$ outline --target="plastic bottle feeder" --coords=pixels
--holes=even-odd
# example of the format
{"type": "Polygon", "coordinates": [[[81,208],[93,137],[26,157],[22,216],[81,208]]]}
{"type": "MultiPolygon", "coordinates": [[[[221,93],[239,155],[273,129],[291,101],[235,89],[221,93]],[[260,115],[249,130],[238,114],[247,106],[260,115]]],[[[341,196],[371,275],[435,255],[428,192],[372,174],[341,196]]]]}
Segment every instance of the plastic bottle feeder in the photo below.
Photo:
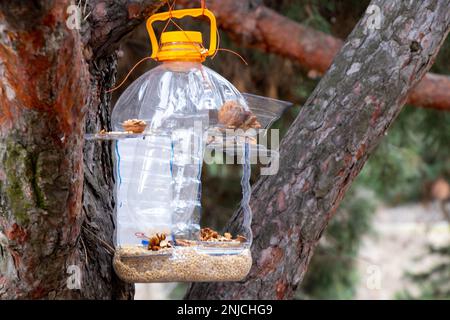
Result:
{"type": "Polygon", "coordinates": [[[87,140],[113,140],[115,152],[117,223],[116,250],[113,262],[115,271],[120,278],[128,282],[209,281],[239,281],[246,277],[252,265],[250,249],[252,240],[250,198],[250,162],[252,152],[264,147],[257,144],[254,132],[271,124],[288,105],[284,102],[251,95],[243,95],[229,82],[217,73],[201,64],[216,52],[216,23],[214,15],[208,9],[187,9],[153,15],[146,23],[154,52],[152,56],[160,65],[144,74],[127,88],[116,103],[112,113],[112,132],[103,131],[87,135],[87,140]],[[212,149],[216,152],[225,152],[238,158],[243,168],[241,184],[243,196],[239,213],[240,227],[232,231],[220,233],[208,228],[201,228],[201,173],[205,152],[212,149]],[[209,51],[202,46],[202,33],[190,31],[162,32],[159,46],[152,26],[153,22],[168,20],[170,14],[171,18],[196,17],[203,15],[209,18],[211,26],[209,51]],[[245,133],[253,128],[252,134],[245,133]]]}

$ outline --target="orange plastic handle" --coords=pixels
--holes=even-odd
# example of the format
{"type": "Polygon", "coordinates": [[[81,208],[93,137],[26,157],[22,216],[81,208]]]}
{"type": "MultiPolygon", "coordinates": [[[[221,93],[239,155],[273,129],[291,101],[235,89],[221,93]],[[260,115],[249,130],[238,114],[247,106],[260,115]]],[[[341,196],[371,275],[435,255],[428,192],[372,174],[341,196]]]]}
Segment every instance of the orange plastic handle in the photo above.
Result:
{"type": "Polygon", "coordinates": [[[210,22],[210,46],[208,51],[206,55],[211,56],[215,54],[217,47],[217,28],[216,19],[213,13],[207,9],[199,8],[197,9],[190,9],[176,10],[169,12],[165,12],[153,15],[147,19],[146,25],[150,37],[152,48],[152,53],[151,58],[156,58],[157,54],[159,50],[159,47],[155,32],[153,27],[153,23],[157,21],[165,21],[170,18],[175,18],[180,19],[186,16],[197,17],[204,15],[209,18],[210,22]]]}

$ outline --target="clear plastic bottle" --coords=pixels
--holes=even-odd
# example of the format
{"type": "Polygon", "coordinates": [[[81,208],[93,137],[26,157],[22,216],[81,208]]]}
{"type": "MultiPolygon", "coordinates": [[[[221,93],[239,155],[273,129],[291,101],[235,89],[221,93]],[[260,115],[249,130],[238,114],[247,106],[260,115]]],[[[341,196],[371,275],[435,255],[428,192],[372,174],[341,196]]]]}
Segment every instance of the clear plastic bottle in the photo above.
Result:
{"type": "MultiPolygon", "coordinates": [[[[247,136],[241,135],[212,139],[211,132],[221,135],[225,130],[257,122],[242,94],[228,81],[212,70],[202,65],[206,56],[214,54],[216,39],[215,18],[209,10],[195,9],[172,11],[170,15],[166,13],[152,16],[147,23],[154,50],[158,48],[152,56],[163,63],[141,76],[124,91],[114,107],[111,120],[113,128],[112,132],[93,134],[92,139],[115,139],[117,186],[116,194],[117,212],[117,245],[114,260],[114,267],[119,277],[128,282],[206,281],[241,281],[249,272],[252,262],[250,248],[252,239],[250,197],[250,155],[252,147],[247,136]],[[239,219],[241,225],[231,232],[220,234],[208,228],[201,229],[201,175],[205,150],[212,149],[237,155],[243,169],[241,184],[243,196],[239,219]],[[210,50],[203,49],[201,33],[188,31],[164,32],[161,37],[162,47],[158,46],[152,26],[152,21],[162,21],[169,18],[181,18],[187,15],[197,16],[206,15],[211,21],[210,50]],[[228,124],[224,124],[223,118],[227,118],[228,124]]],[[[248,96],[249,101],[255,104],[263,125],[267,125],[278,116],[278,104],[273,101],[264,109],[262,100],[255,96],[248,96]]]]}
{"type": "MultiPolygon", "coordinates": [[[[199,238],[201,211],[201,173],[209,128],[219,126],[217,119],[218,109],[228,101],[234,101],[248,110],[245,100],[239,92],[225,79],[210,69],[197,62],[164,62],[164,63],[140,77],[122,94],[113,111],[112,120],[115,132],[123,132],[122,124],[131,118],[142,120],[147,124],[144,132],[136,137],[132,135],[117,141],[116,151],[118,183],[117,201],[118,205],[118,244],[122,249],[120,259],[116,261],[116,269],[122,270],[126,269],[124,260],[131,264],[129,256],[146,256],[135,263],[132,268],[122,273],[133,276],[121,275],[128,281],[190,281],[237,280],[248,272],[251,264],[251,257],[249,252],[250,240],[233,247],[231,251],[232,257],[226,257],[222,243],[219,247],[223,256],[217,256],[218,249],[213,242],[204,247],[199,243],[188,248],[175,246],[176,240],[188,240],[196,242],[199,238]],[[150,236],[157,234],[164,234],[175,244],[173,250],[164,250],[154,253],[142,247],[142,235],[150,236]],[[186,263],[182,276],[179,271],[159,278],[148,277],[141,271],[150,269],[154,262],[161,263],[160,259],[170,259],[173,263],[167,263],[166,269],[173,264],[178,267],[181,262],[186,263]],[[208,275],[196,277],[193,271],[198,265],[188,263],[189,260],[210,261],[210,265],[220,265],[219,261],[225,261],[230,260],[225,273],[224,266],[208,275]],[[242,252],[247,263],[241,264],[245,270],[237,278],[225,275],[233,268],[234,258],[243,259],[242,252]],[[139,266],[144,266],[143,270],[133,273],[131,269],[137,270],[139,266]]],[[[245,230],[241,230],[240,235],[251,235],[248,224],[245,230]]]]}

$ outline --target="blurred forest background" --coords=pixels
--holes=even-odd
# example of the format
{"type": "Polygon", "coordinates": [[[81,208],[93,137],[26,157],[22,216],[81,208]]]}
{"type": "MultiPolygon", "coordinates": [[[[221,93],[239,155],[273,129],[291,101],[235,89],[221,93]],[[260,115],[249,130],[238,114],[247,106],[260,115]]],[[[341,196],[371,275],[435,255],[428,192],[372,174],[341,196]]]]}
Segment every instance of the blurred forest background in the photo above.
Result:
{"type": "MultiPolygon", "coordinates": [[[[332,220],[310,264],[307,275],[298,291],[298,299],[400,298],[427,298],[450,299],[450,218],[444,209],[450,207],[450,112],[405,106],[401,114],[368,162],[348,193],[338,212],[332,220]],[[361,294],[361,287],[379,291],[388,284],[384,276],[392,272],[400,283],[386,295],[361,294]],[[425,241],[438,232],[438,245],[425,241]],[[420,271],[410,271],[408,265],[421,265],[420,271]],[[386,228],[386,224],[393,223],[404,228],[386,228]],[[411,252],[408,257],[400,255],[402,251],[411,252]],[[395,258],[399,260],[397,264],[387,261],[395,258]],[[376,272],[383,272],[379,280],[376,272]],[[411,251],[411,246],[422,246],[411,251]],[[376,282],[381,279],[380,289],[376,282]],[[417,242],[418,238],[425,240],[417,242]]],[[[225,32],[220,32],[221,47],[234,50],[246,58],[247,67],[238,56],[223,51],[205,64],[227,78],[241,91],[289,101],[295,104],[273,127],[280,129],[281,138],[320,79],[320,74],[303,68],[289,60],[253,49],[244,48],[233,43],[225,32]]],[[[369,4],[369,0],[264,0],[265,5],[295,21],[342,39],[346,38],[369,4]]],[[[239,184],[241,168],[228,165],[204,165],[203,184],[204,224],[217,228],[222,227],[238,206],[241,196],[239,184]]],[[[117,79],[121,80],[139,59],[149,55],[151,49],[145,27],[141,26],[128,36],[119,53],[121,57],[117,79]]],[[[450,40],[447,38],[431,71],[446,75],[450,74],[450,40]]],[[[156,65],[153,61],[141,64],[121,89],[115,92],[116,99],[123,89],[143,73],[156,65]]],[[[207,40],[207,29],[200,27],[201,23],[192,21],[182,27],[187,30],[202,30],[207,40]]],[[[170,293],[171,298],[182,298],[186,285],[177,285],[170,293]]],[[[253,180],[258,176],[260,170],[253,170],[253,180]]]]}

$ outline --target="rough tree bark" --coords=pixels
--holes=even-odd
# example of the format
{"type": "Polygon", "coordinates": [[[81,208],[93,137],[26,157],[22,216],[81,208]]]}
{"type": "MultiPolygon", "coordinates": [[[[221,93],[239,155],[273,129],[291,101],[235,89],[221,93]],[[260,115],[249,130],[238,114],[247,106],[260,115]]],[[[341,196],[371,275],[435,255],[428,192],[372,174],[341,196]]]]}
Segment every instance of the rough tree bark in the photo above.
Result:
{"type": "MultiPolygon", "coordinates": [[[[65,25],[68,0],[43,0],[27,2],[17,1],[0,2],[0,99],[1,107],[0,152],[0,298],[131,298],[132,288],[116,279],[112,270],[110,248],[113,244],[114,212],[111,145],[99,142],[83,145],[83,130],[97,131],[103,128],[109,129],[110,97],[106,92],[114,81],[116,59],[114,52],[116,42],[164,2],[157,0],[90,0],[86,11],[92,13],[80,30],[69,30],[65,25]],[[81,290],[69,290],[66,285],[68,265],[78,265],[81,269],[82,281],[81,290]]],[[[282,155],[289,151],[289,161],[282,162],[279,175],[262,179],[256,184],[252,206],[255,212],[255,244],[253,251],[256,263],[244,288],[243,284],[207,284],[193,287],[188,297],[289,298],[301,279],[315,244],[346,189],[383,133],[398,113],[409,90],[428,69],[449,27],[448,1],[427,1],[413,3],[411,7],[386,0],[376,2],[387,12],[381,32],[362,36],[360,24],[336,60],[335,64],[319,85],[282,144],[282,155]],[[413,40],[420,44],[419,50],[412,50],[413,40]]]]}
{"type": "Polygon", "coordinates": [[[109,127],[110,95],[105,93],[114,81],[116,65],[114,46],[119,39],[165,2],[156,0],[124,1],[88,1],[87,12],[91,12],[88,21],[82,24],[81,30],[71,30],[66,26],[67,10],[72,1],[44,0],[40,1],[0,1],[0,101],[1,105],[0,148],[0,299],[35,298],[132,298],[133,288],[116,279],[111,264],[112,257],[109,247],[113,246],[114,214],[112,161],[110,145],[106,143],[86,144],[83,150],[85,123],[88,130],[94,131],[109,127]],[[81,273],[81,290],[70,290],[67,285],[69,265],[79,266],[81,273]]]}
{"type": "MultiPolygon", "coordinates": [[[[314,249],[329,221],[342,199],[347,189],[402,108],[410,91],[429,69],[450,28],[450,0],[405,1],[397,0],[375,0],[371,3],[379,6],[383,15],[380,30],[364,33],[367,16],[362,18],[348,38],[329,70],[312,93],[280,144],[280,168],[277,175],[261,177],[253,188],[251,206],[254,216],[252,228],[254,235],[252,254],[254,261],[250,274],[243,282],[229,283],[198,283],[192,285],[186,297],[198,299],[283,299],[292,298],[305,273],[314,249]]],[[[231,226],[239,224],[239,211],[231,220],[231,226]]]]}
{"type": "MultiPolygon", "coordinates": [[[[211,0],[207,2],[208,6],[216,15],[220,28],[230,34],[234,40],[243,45],[282,56],[297,62],[308,70],[315,70],[322,74],[326,72],[343,44],[342,40],[298,23],[264,6],[261,0],[244,0],[240,1],[230,0],[211,0]]],[[[417,106],[434,109],[450,111],[450,77],[428,72],[410,94],[407,103],[417,106]]],[[[185,7],[196,6],[195,1],[185,0],[178,0],[177,3],[185,7]]]]}

